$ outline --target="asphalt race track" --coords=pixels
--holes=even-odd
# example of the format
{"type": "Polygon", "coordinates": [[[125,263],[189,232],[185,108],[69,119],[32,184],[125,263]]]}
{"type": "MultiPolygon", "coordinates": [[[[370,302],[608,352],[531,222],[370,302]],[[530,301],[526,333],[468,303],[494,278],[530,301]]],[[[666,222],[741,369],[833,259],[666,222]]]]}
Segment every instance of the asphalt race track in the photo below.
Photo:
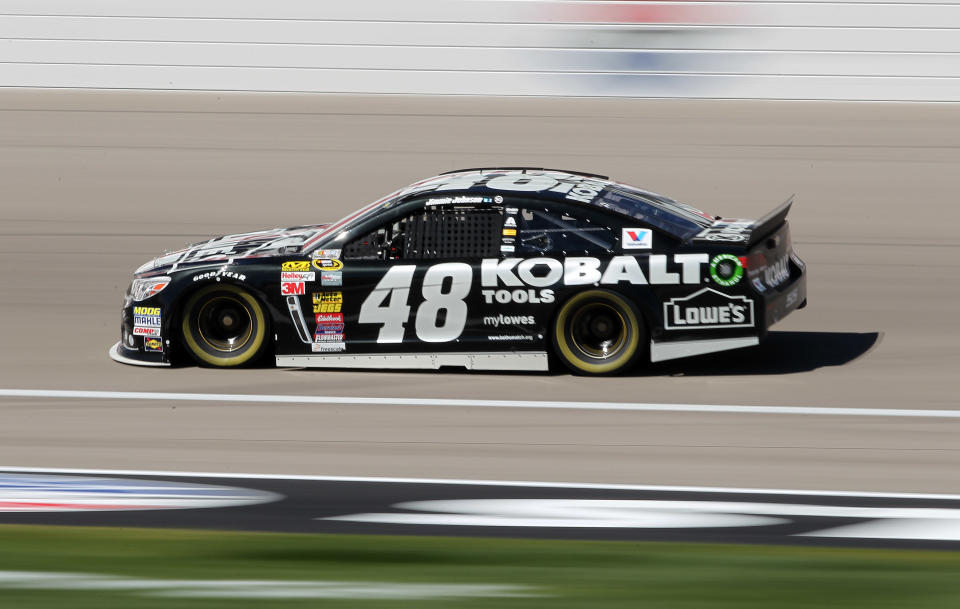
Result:
{"type": "Polygon", "coordinates": [[[769,544],[869,546],[960,549],[960,495],[867,495],[765,491],[589,485],[502,485],[481,481],[428,481],[333,478],[329,479],[191,476],[187,477],[139,472],[125,476],[79,473],[0,473],[0,523],[179,528],[314,533],[519,537],[528,538],[675,541],[769,544]],[[237,499],[237,505],[197,506],[189,502],[199,497],[237,499]],[[167,501],[166,509],[152,509],[151,503],[175,496],[182,502],[167,501]]]}
{"type": "MultiPolygon", "coordinates": [[[[383,398],[370,404],[93,398],[51,394],[39,397],[0,396],[0,466],[570,482],[618,484],[960,494],[960,418],[923,415],[922,410],[960,410],[960,207],[956,202],[960,155],[960,107],[931,104],[574,100],[117,93],[7,90],[0,100],[0,389],[128,391],[383,398]],[[330,220],[418,178],[460,166],[532,165],[600,172],[659,191],[723,216],[758,217],[794,192],[798,198],[790,217],[796,249],[809,265],[809,307],[788,317],[760,348],[659,365],[614,380],[548,375],[282,370],[143,369],[112,363],[105,352],[118,339],[120,298],[134,268],[156,253],[217,234],[330,220]],[[873,409],[907,411],[905,416],[719,411],[453,407],[415,402],[426,398],[873,409]]],[[[298,486],[276,483],[283,494],[342,492],[354,505],[343,513],[379,511],[423,493],[362,485],[298,486]]],[[[369,525],[312,523],[303,526],[363,528],[369,525]]],[[[615,497],[660,497],[630,492],[615,497]]]]}

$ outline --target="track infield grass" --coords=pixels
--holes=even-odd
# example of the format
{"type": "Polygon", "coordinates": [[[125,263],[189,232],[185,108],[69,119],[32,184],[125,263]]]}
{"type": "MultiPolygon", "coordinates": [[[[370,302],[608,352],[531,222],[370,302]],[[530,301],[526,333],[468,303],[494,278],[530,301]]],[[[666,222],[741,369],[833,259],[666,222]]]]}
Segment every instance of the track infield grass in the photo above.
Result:
{"type": "Polygon", "coordinates": [[[337,607],[397,607],[595,608],[718,609],[838,607],[842,608],[960,608],[960,552],[665,543],[557,541],[510,539],[251,533],[210,531],[1,525],[0,530],[0,608],[152,608],[337,607]],[[507,591],[521,596],[476,596],[471,590],[507,591]],[[113,576],[109,580],[87,576],[113,576]]]}

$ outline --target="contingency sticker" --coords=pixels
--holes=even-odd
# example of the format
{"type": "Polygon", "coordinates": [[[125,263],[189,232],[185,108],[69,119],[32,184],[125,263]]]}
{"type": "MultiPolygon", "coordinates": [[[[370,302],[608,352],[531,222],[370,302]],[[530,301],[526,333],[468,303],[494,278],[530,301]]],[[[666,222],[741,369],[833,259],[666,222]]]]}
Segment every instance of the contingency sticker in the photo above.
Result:
{"type": "Polygon", "coordinates": [[[622,245],[622,249],[626,250],[631,249],[652,249],[652,232],[650,229],[636,228],[623,228],[621,241],[622,245]]]}

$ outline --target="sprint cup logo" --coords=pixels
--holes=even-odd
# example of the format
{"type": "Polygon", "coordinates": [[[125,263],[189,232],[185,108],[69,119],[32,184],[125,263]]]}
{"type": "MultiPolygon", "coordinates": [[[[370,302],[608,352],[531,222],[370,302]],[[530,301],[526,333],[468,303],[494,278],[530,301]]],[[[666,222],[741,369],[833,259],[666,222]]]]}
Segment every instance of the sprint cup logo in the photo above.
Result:
{"type": "Polygon", "coordinates": [[[743,328],[755,326],[753,301],[744,296],[731,296],[709,288],[705,288],[689,296],[674,298],[664,304],[664,327],[668,330],[743,328]]]}
{"type": "Polygon", "coordinates": [[[312,259],[312,264],[314,268],[320,271],[338,271],[343,268],[343,264],[339,259],[322,258],[312,259]]]}

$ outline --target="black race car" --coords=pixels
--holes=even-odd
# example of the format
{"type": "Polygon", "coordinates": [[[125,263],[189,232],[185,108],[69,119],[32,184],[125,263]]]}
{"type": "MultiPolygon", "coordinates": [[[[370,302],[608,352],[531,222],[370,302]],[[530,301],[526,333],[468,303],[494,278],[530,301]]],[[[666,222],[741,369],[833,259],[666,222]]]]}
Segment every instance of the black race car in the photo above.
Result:
{"type": "Polygon", "coordinates": [[[417,182],[332,223],[217,237],[159,257],[137,269],[122,309],[121,339],[110,351],[111,358],[124,363],[160,366],[191,359],[203,366],[236,367],[270,356],[282,367],[427,368],[462,365],[470,369],[546,370],[551,354],[577,374],[606,374],[624,371],[642,357],[655,362],[759,344],[771,324],[806,304],[805,265],[793,252],[786,217],[791,200],[757,221],[721,219],[665,197],[592,174],[533,168],[462,169],[417,182]]]}

